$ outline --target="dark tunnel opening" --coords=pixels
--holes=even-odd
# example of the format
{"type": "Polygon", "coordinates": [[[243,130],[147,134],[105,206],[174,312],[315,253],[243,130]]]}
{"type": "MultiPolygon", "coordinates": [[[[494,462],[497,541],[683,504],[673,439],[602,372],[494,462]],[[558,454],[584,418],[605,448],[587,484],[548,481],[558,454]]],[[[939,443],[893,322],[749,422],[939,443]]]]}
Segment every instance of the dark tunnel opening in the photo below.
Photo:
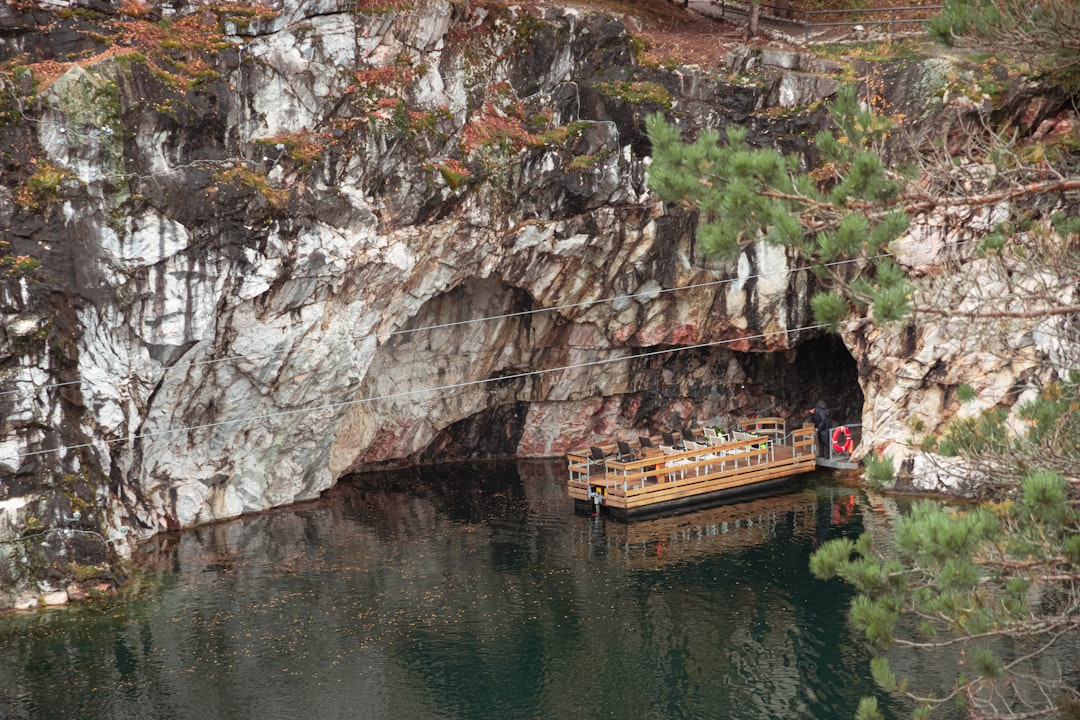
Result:
{"type": "Polygon", "coordinates": [[[803,413],[820,402],[826,407],[831,418],[838,424],[861,424],[864,396],[858,381],[857,363],[839,336],[829,334],[813,339],[787,351],[767,353],[734,353],[749,382],[759,387],[762,393],[773,396],[779,405],[803,413]]]}
{"type": "MultiPolygon", "coordinates": [[[[657,432],[710,424],[727,428],[743,417],[779,415],[793,428],[804,422],[807,409],[822,402],[835,424],[860,424],[864,400],[856,361],[839,336],[826,333],[787,350],[768,352],[741,352],[722,345],[693,347],[653,346],[639,348],[640,356],[628,358],[623,392],[612,396],[621,406],[617,432],[633,439],[639,432],[657,432]]],[[[467,334],[456,325],[471,318],[478,307],[513,313],[529,307],[528,299],[492,281],[477,281],[427,303],[411,324],[436,326],[447,323],[455,326],[421,335],[405,334],[386,345],[372,365],[372,377],[392,371],[407,375],[401,366],[448,368],[453,381],[475,381],[470,369],[453,362],[467,351],[483,357],[502,347],[519,349],[501,371],[515,377],[539,360],[523,349],[550,330],[530,317],[519,323],[504,323],[494,331],[486,327],[467,334]]],[[[535,429],[527,427],[531,401],[545,401],[528,395],[524,380],[490,377],[497,382],[486,389],[488,403],[438,428],[423,447],[409,455],[366,462],[365,472],[405,466],[517,457],[523,440],[535,429]]]]}
{"type": "MultiPolygon", "coordinates": [[[[627,412],[623,419],[629,437],[636,430],[676,430],[685,425],[700,425],[710,420],[709,413],[715,411],[726,417],[724,424],[752,412],[762,415],[780,415],[791,424],[803,423],[807,409],[823,403],[835,424],[860,424],[864,397],[858,381],[857,363],[838,335],[823,335],[789,350],[765,353],[735,352],[723,348],[693,349],[645,358],[631,372],[636,386],[622,398],[627,412]],[[680,417],[672,408],[695,407],[693,417],[680,417]],[[731,368],[733,363],[739,367],[733,374],[731,368]],[[735,382],[731,375],[742,377],[735,382]]],[[[444,428],[414,460],[421,465],[467,460],[514,457],[525,427],[529,403],[519,401],[490,407],[444,428]]]]}

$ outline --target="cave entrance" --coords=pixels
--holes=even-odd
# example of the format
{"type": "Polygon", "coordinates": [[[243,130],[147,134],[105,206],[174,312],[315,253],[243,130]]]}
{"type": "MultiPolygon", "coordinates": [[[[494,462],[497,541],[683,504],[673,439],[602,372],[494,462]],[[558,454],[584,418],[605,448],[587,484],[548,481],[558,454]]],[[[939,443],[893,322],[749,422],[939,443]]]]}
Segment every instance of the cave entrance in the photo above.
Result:
{"type": "Polygon", "coordinates": [[[805,342],[790,350],[767,353],[734,353],[749,383],[756,385],[766,394],[774,397],[780,406],[803,412],[821,401],[827,409],[830,417],[839,424],[861,424],[864,395],[858,381],[859,376],[857,363],[839,336],[830,334],[805,342]]]}

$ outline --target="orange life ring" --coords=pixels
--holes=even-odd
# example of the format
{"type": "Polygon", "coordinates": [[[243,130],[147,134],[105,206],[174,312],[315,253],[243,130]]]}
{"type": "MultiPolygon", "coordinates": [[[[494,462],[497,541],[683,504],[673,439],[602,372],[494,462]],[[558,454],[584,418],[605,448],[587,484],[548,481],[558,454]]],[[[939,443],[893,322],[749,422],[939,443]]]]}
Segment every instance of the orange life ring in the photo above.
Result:
{"type": "Polygon", "coordinates": [[[850,454],[853,447],[850,429],[846,426],[839,426],[834,431],[832,435],[832,441],[833,449],[838,453],[850,454]]]}

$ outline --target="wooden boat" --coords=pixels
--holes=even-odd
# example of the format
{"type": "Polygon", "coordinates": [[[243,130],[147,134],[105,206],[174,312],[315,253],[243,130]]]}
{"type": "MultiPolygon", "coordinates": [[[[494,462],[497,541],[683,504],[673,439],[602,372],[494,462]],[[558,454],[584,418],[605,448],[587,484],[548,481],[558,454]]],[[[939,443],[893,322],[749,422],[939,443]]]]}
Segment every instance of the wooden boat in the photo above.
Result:
{"type": "Polygon", "coordinates": [[[568,453],[568,492],[577,509],[594,512],[605,509],[615,517],[627,518],[632,516],[664,512],[684,506],[727,497],[770,490],[816,468],[813,427],[808,424],[787,433],[782,418],[756,418],[740,422],[740,430],[712,444],[689,443],[678,433],[679,445],[686,445],[682,451],[663,445],[653,436],[648,441],[657,447],[641,447],[641,442],[623,443],[632,451],[630,456],[618,452],[617,445],[595,446],[589,450],[568,453]]]}

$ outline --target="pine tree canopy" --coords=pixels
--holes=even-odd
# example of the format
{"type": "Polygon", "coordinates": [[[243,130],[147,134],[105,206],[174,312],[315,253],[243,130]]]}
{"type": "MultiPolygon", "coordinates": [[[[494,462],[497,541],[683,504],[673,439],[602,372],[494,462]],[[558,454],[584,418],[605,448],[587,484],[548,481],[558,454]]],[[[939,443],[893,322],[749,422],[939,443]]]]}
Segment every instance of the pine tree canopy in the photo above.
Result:
{"type": "MultiPolygon", "coordinates": [[[[697,239],[704,252],[732,261],[754,242],[784,246],[794,266],[809,264],[819,282],[810,303],[816,321],[836,330],[854,316],[880,323],[968,319],[987,334],[1008,323],[1034,319],[1053,324],[1064,352],[1055,380],[1039,384],[1040,395],[1010,413],[999,407],[951,420],[944,432],[910,441],[932,458],[960,457],[984,492],[980,505],[954,508],[921,501],[896,522],[892,548],[872,548],[870,536],[826,542],[811,557],[811,570],[820,579],[839,578],[858,589],[849,617],[878,653],[869,670],[882,691],[903,699],[916,719],[960,706],[968,718],[1080,717],[1080,553],[1080,313],[1075,283],[1080,274],[1080,217],[1068,194],[1080,190],[1076,149],[1024,151],[1010,134],[981,126],[959,155],[905,144],[908,167],[888,164],[890,143],[906,129],[872,112],[852,88],[843,88],[830,107],[831,128],[815,135],[816,165],[807,170],[804,158],[786,157],[774,149],[749,147],[744,129],[704,130],[689,142],[659,114],[646,121],[653,152],[648,183],[663,201],[698,213],[697,239]],[[994,297],[975,307],[957,302],[948,272],[914,276],[895,257],[897,242],[931,213],[973,218],[991,208],[1006,213],[976,235],[974,257],[1023,281],[1022,302],[1007,307],[994,297]],[[951,659],[958,671],[945,692],[916,689],[889,664],[898,646],[951,659]]],[[[1064,0],[950,0],[934,27],[955,42],[976,37],[1022,44],[1041,74],[1080,92],[1080,3],[1064,0]]],[[[871,454],[867,459],[868,478],[877,486],[892,480],[892,460],[871,454]]],[[[878,698],[868,697],[853,712],[862,720],[883,718],[878,698]]],[[[958,403],[970,402],[977,393],[963,385],[954,392],[958,403]]]]}

